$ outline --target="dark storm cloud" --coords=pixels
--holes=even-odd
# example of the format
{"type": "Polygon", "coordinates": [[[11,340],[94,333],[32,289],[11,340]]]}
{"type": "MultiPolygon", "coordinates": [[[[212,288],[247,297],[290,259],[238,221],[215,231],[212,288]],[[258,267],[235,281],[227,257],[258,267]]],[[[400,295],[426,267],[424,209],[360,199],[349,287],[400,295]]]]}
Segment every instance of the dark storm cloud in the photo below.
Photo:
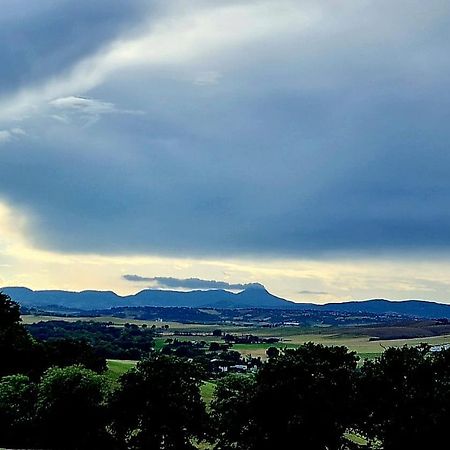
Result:
{"type": "Polygon", "coordinates": [[[241,290],[251,287],[263,287],[256,283],[249,283],[245,284],[235,283],[230,283],[223,281],[211,280],[207,280],[196,278],[183,279],[171,277],[141,277],[143,276],[129,274],[123,276],[123,279],[133,282],[141,282],[154,283],[160,287],[176,289],[218,289],[241,290]]]}
{"type": "Polygon", "coordinates": [[[0,6],[0,58],[2,69],[0,73],[0,95],[7,95],[11,90],[36,84],[41,80],[66,70],[77,60],[96,51],[120,33],[125,31],[138,21],[144,10],[144,0],[97,0],[93,1],[83,0],[40,0],[35,2],[27,0],[4,0],[0,6]]]}
{"type": "MultiPolygon", "coordinates": [[[[145,111],[145,114],[103,114],[96,123],[59,122],[47,111],[20,124],[27,134],[0,144],[0,198],[29,217],[29,239],[39,247],[70,252],[237,256],[244,255],[305,256],[329,252],[422,251],[446,249],[450,246],[449,130],[450,90],[450,46],[447,36],[450,16],[448,2],[381,2],[363,7],[349,1],[341,12],[329,11],[328,2],[311,2],[323,8],[323,17],[308,28],[307,34],[296,36],[299,28],[275,33],[187,62],[136,66],[109,76],[83,96],[118,110],[145,111]]],[[[290,2],[303,7],[310,2],[290,2]]],[[[83,94],[74,92],[63,98],[83,94]]]]}

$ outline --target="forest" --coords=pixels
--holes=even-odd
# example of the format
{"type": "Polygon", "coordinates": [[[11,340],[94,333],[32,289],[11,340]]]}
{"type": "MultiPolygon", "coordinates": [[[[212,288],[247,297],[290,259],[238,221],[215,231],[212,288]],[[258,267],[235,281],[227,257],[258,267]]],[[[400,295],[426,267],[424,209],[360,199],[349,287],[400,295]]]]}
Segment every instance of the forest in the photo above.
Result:
{"type": "MultiPolygon", "coordinates": [[[[212,398],[206,402],[201,387],[212,377],[206,367],[197,361],[194,354],[175,341],[164,350],[136,345],[142,337],[151,338],[151,330],[129,327],[110,332],[106,327],[85,325],[84,336],[78,327],[57,327],[51,339],[31,335],[21,322],[19,306],[6,295],[0,293],[0,447],[11,448],[71,449],[169,449],[262,450],[277,449],[340,450],[361,448],[395,450],[410,448],[444,448],[450,419],[450,350],[432,351],[428,345],[387,349],[376,359],[362,361],[346,347],[306,343],[295,349],[270,349],[267,359],[255,365],[255,370],[244,373],[226,373],[216,376],[212,398]],[[105,343],[116,341],[119,348],[131,339],[140,351],[138,364],[114,381],[106,375],[105,343]]],[[[215,349],[217,353],[231,351],[225,347],[215,349]]]]}
{"type": "Polygon", "coordinates": [[[40,341],[44,341],[57,342],[62,340],[85,341],[91,345],[97,355],[107,358],[118,359],[138,359],[149,353],[152,349],[154,344],[153,340],[154,334],[153,330],[145,325],[138,327],[137,325],[128,323],[123,327],[116,327],[106,323],[82,322],[84,321],[69,322],[61,320],[54,320],[56,321],[41,322],[29,325],[27,328],[33,337],[40,341]]]}

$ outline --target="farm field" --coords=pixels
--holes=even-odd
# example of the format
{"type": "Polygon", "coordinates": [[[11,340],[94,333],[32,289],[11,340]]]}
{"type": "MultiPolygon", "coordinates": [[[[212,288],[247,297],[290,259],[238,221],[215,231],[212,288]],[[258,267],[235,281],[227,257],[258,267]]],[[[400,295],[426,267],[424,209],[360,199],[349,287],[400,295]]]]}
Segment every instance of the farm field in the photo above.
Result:
{"type": "MultiPolygon", "coordinates": [[[[240,352],[242,355],[265,358],[266,356],[266,351],[269,347],[284,348],[295,348],[304,343],[311,342],[327,345],[334,345],[345,346],[359,355],[361,359],[370,359],[375,357],[383,352],[384,348],[393,347],[400,347],[404,345],[409,345],[414,346],[423,343],[431,345],[438,345],[450,343],[450,335],[437,336],[422,338],[399,339],[385,340],[371,340],[371,336],[353,336],[344,334],[340,335],[336,333],[330,334],[326,334],[322,332],[315,332],[305,333],[302,331],[297,331],[298,334],[293,334],[291,329],[288,333],[278,332],[283,329],[272,329],[270,336],[282,338],[282,341],[272,344],[265,343],[247,344],[233,344],[232,349],[240,352]]],[[[218,338],[211,336],[171,336],[167,335],[155,339],[155,346],[158,350],[163,347],[167,338],[175,338],[182,341],[224,342],[218,338]]],[[[235,328],[232,332],[239,334],[251,334],[262,337],[268,337],[267,330],[253,328],[249,329],[235,328]]]]}
{"type": "Polygon", "coordinates": [[[204,333],[210,333],[219,328],[225,332],[234,333],[248,333],[254,330],[261,330],[261,328],[236,325],[226,325],[194,323],[186,323],[171,321],[165,321],[143,320],[128,318],[121,318],[110,316],[102,316],[90,317],[86,316],[75,317],[44,315],[27,314],[21,316],[22,322],[25,325],[41,322],[56,321],[61,320],[69,322],[85,321],[90,322],[105,323],[111,323],[116,326],[123,326],[126,324],[132,324],[140,326],[145,325],[148,327],[154,326],[159,329],[168,326],[168,333],[177,332],[204,333]]]}
{"type": "Polygon", "coordinates": [[[430,345],[438,345],[446,343],[450,343],[450,335],[423,338],[388,340],[370,340],[370,336],[359,336],[349,337],[347,336],[315,334],[303,334],[293,335],[275,344],[234,344],[233,349],[238,351],[244,355],[251,355],[255,357],[265,357],[266,349],[272,346],[279,348],[294,348],[307,342],[312,342],[327,345],[336,345],[348,347],[351,351],[355,351],[362,359],[372,358],[382,353],[384,348],[393,347],[400,347],[404,345],[409,345],[414,346],[422,343],[426,343],[430,345]]]}
{"type": "MultiPolygon", "coordinates": [[[[80,321],[99,322],[99,323],[110,322],[115,325],[120,326],[127,324],[134,324],[140,326],[145,324],[150,327],[154,325],[159,328],[168,325],[170,329],[194,331],[197,332],[207,332],[212,331],[218,327],[217,325],[203,324],[188,324],[179,322],[142,320],[127,318],[121,318],[109,316],[85,317],[70,317],[62,316],[40,315],[22,315],[22,323],[26,325],[44,321],[44,322],[48,321],[61,320],[72,322],[80,321]]],[[[221,327],[222,329],[231,328],[237,328],[230,325],[230,327],[221,327]]]]}
{"type": "MultiPolygon", "coordinates": [[[[349,334],[345,328],[332,330],[328,329],[293,327],[263,328],[257,327],[231,327],[227,330],[222,327],[216,327],[233,334],[242,335],[251,334],[262,338],[273,337],[278,337],[281,341],[273,344],[264,343],[246,344],[237,343],[231,348],[238,351],[243,355],[265,358],[268,347],[287,348],[295,348],[305,343],[310,342],[326,345],[334,345],[345,346],[354,351],[363,359],[373,358],[382,353],[385,348],[392,347],[400,347],[404,345],[414,346],[423,343],[431,345],[438,345],[450,343],[450,334],[429,337],[396,339],[373,339],[373,336],[365,335],[349,334]]],[[[156,339],[157,348],[161,348],[168,337],[175,337],[179,340],[190,341],[223,342],[220,338],[209,336],[162,336],[156,339]]],[[[190,329],[184,328],[185,333],[190,329]]],[[[175,332],[176,328],[170,331],[175,332]]]]}
{"type": "MultiPolygon", "coordinates": [[[[253,335],[262,338],[275,337],[281,340],[274,344],[262,343],[248,344],[238,343],[233,345],[233,350],[239,351],[242,355],[265,358],[267,348],[273,346],[279,348],[295,348],[307,342],[312,342],[327,345],[340,345],[348,347],[351,351],[355,351],[362,359],[372,358],[382,353],[384,348],[391,347],[399,347],[405,345],[417,345],[421,343],[426,343],[430,345],[437,345],[450,343],[450,334],[435,336],[395,339],[374,339],[377,328],[370,329],[346,328],[288,326],[284,327],[267,327],[232,325],[190,324],[178,322],[163,322],[142,320],[126,319],[108,316],[94,317],[64,317],[40,315],[22,315],[23,324],[30,324],[42,321],[61,320],[72,322],[77,320],[99,322],[110,322],[120,327],[128,323],[140,326],[144,324],[150,327],[154,324],[160,334],[155,339],[155,349],[161,349],[165,344],[166,339],[176,339],[183,341],[223,342],[220,337],[210,335],[214,330],[219,329],[224,333],[228,333],[236,335],[253,335]],[[374,333],[365,335],[361,332],[374,333]],[[193,335],[183,335],[186,333],[193,333],[193,335]],[[167,329],[163,328],[167,325],[167,329]]],[[[113,361],[112,366],[116,371],[120,368],[115,366],[113,361]]]]}

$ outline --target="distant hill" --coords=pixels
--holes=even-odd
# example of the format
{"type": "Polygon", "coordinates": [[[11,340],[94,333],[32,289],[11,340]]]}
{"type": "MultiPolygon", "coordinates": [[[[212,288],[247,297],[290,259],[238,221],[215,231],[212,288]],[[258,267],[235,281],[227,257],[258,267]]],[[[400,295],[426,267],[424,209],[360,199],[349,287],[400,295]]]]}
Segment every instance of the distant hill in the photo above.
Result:
{"type": "Polygon", "coordinates": [[[352,301],[340,303],[334,303],[326,304],[323,308],[329,311],[346,312],[359,313],[357,312],[382,314],[396,314],[406,316],[410,316],[422,318],[445,318],[450,319],[450,305],[430,301],[418,300],[391,301],[383,299],[374,299],[362,301],[352,301]]]}
{"type": "Polygon", "coordinates": [[[309,303],[297,303],[272,295],[261,285],[254,285],[238,293],[221,290],[194,291],[184,292],[165,290],[149,289],[143,290],[134,295],[120,296],[111,291],[99,291],[91,290],[76,292],[53,290],[34,291],[24,287],[6,287],[0,289],[24,306],[44,309],[51,306],[55,307],[89,311],[119,307],[181,307],[231,309],[248,308],[273,309],[285,309],[346,312],[355,313],[387,314],[430,319],[443,318],[450,319],[450,305],[428,301],[418,300],[392,301],[381,299],[335,303],[320,305],[309,303]]]}
{"type": "Polygon", "coordinates": [[[134,295],[120,296],[110,291],[85,291],[77,292],[50,290],[36,291],[23,287],[6,287],[0,289],[23,306],[43,308],[53,306],[85,310],[94,310],[128,306],[129,307],[151,306],[164,307],[186,307],[201,308],[206,307],[226,309],[231,308],[253,308],[286,309],[298,308],[298,304],[275,296],[269,293],[263,286],[256,285],[249,287],[238,294],[223,290],[194,291],[184,292],[164,290],[148,289],[141,291],[134,295]]]}

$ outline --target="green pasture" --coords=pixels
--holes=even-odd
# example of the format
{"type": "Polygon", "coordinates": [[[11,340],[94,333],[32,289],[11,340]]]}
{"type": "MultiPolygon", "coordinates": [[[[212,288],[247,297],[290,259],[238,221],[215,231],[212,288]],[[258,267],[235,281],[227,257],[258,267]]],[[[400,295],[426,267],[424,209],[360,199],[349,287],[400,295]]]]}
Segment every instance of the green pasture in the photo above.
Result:
{"type": "Polygon", "coordinates": [[[71,317],[61,316],[39,315],[30,314],[30,315],[21,315],[22,323],[26,325],[40,322],[55,321],[61,320],[69,322],[86,321],[101,323],[111,323],[116,326],[123,326],[126,324],[134,324],[139,326],[146,325],[150,327],[153,325],[158,329],[164,328],[166,325],[169,326],[168,333],[179,332],[206,333],[210,333],[219,328],[225,332],[233,333],[237,332],[247,334],[249,329],[258,329],[254,327],[251,328],[242,326],[232,325],[202,324],[193,324],[170,321],[165,321],[143,320],[128,318],[121,318],[109,316],[89,317],[71,317]]]}
{"type": "Polygon", "coordinates": [[[107,362],[107,370],[106,374],[108,378],[112,381],[117,381],[120,376],[132,368],[136,365],[137,361],[131,360],[118,360],[109,359],[107,362]]]}
{"type": "Polygon", "coordinates": [[[256,344],[237,344],[233,345],[233,349],[238,351],[242,354],[257,357],[265,358],[266,354],[266,350],[270,347],[285,348],[295,348],[305,343],[310,342],[332,346],[330,345],[346,346],[351,351],[356,352],[361,359],[371,359],[381,354],[385,348],[392,347],[400,347],[404,345],[409,345],[414,346],[422,343],[426,343],[430,345],[438,345],[446,343],[450,343],[450,335],[421,338],[386,340],[370,340],[370,336],[354,336],[334,334],[325,334],[321,333],[317,334],[291,334],[283,336],[276,334],[276,330],[271,330],[275,332],[272,336],[281,338],[283,341],[273,344],[260,343],[256,344]]]}
{"type": "Polygon", "coordinates": [[[188,324],[177,322],[165,321],[143,320],[128,318],[121,318],[110,316],[88,317],[70,317],[60,316],[38,315],[21,315],[22,323],[29,324],[45,321],[53,321],[62,320],[70,322],[81,321],[88,321],[92,322],[105,323],[109,322],[120,327],[126,324],[135,324],[139,326],[144,324],[150,327],[154,325],[158,328],[168,325],[170,330],[171,329],[200,332],[211,331],[219,327],[217,325],[201,324],[188,324]]]}
{"type": "Polygon", "coordinates": [[[216,385],[217,384],[211,381],[205,381],[201,386],[201,395],[203,400],[207,406],[208,407],[213,399],[216,385]]]}
{"type": "Polygon", "coordinates": [[[81,320],[99,322],[110,322],[117,326],[122,326],[127,323],[139,325],[145,324],[149,327],[155,325],[161,334],[155,338],[155,348],[160,349],[164,346],[167,338],[174,338],[185,341],[224,342],[220,338],[209,335],[177,336],[176,333],[210,333],[216,329],[220,329],[224,332],[239,335],[251,334],[263,338],[274,337],[279,338],[280,342],[273,344],[260,343],[256,344],[236,344],[232,347],[244,355],[265,358],[267,348],[274,346],[278,348],[295,348],[307,342],[312,342],[327,345],[339,345],[348,347],[350,351],[355,351],[362,359],[373,358],[381,354],[387,347],[399,347],[406,344],[413,346],[422,343],[427,343],[431,345],[438,345],[450,342],[450,335],[436,336],[432,337],[389,340],[371,340],[371,336],[351,334],[351,330],[344,327],[340,328],[300,327],[296,326],[280,327],[269,327],[199,324],[188,324],[177,322],[160,322],[144,320],[138,320],[105,316],[92,318],[88,317],[63,317],[39,315],[25,315],[21,317],[25,325],[42,321],[57,320],[74,321],[81,320]],[[160,328],[166,325],[170,327],[166,330],[160,328]]]}

